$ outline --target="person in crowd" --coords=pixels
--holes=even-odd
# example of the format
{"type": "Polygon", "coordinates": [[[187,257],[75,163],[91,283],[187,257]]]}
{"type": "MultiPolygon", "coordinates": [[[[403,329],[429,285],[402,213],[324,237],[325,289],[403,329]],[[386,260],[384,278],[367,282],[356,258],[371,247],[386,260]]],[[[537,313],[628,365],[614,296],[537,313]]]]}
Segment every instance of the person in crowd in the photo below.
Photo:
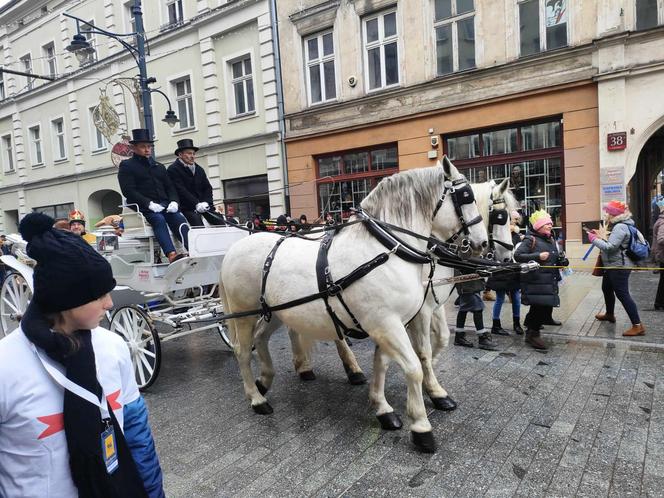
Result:
{"type": "Polygon", "coordinates": [[[324,217],[326,226],[327,225],[335,225],[336,223],[336,221],[332,213],[331,212],[327,212],[324,217]]]}
{"type": "Polygon", "coordinates": [[[308,222],[307,216],[305,214],[301,214],[300,218],[299,219],[299,231],[307,231],[311,228],[308,222]]]}
{"type": "Polygon", "coordinates": [[[11,253],[9,245],[5,235],[1,233],[0,238],[0,255],[8,255],[11,253]]]}
{"type": "Polygon", "coordinates": [[[498,350],[497,345],[492,339],[490,332],[484,328],[483,317],[484,304],[480,295],[485,286],[484,279],[476,279],[457,283],[456,288],[459,295],[459,310],[457,315],[454,344],[460,346],[469,347],[473,347],[473,343],[466,338],[465,325],[467,314],[472,313],[478,339],[478,347],[482,349],[493,351],[498,350]]]}
{"type": "MultiPolygon", "coordinates": [[[[652,251],[652,258],[658,268],[664,268],[664,198],[662,198],[657,201],[657,206],[659,209],[659,215],[655,222],[653,229],[653,234],[651,247],[652,251]]],[[[657,311],[664,311],[664,270],[659,270],[659,282],[654,304],[654,309],[657,311]]]]}
{"type": "MultiPolygon", "coordinates": [[[[513,327],[514,332],[519,335],[523,335],[524,331],[520,322],[521,295],[520,288],[520,275],[508,273],[502,274],[498,273],[490,277],[487,282],[487,286],[496,292],[496,300],[493,306],[492,315],[493,322],[491,332],[492,334],[505,336],[510,334],[502,327],[500,316],[502,308],[506,295],[509,295],[512,307],[513,327]]],[[[510,226],[513,246],[516,247],[522,241],[523,237],[520,232],[520,225],[522,221],[521,214],[515,210],[511,212],[510,221],[510,226]]]]}
{"type": "Polygon", "coordinates": [[[115,235],[120,236],[124,233],[124,226],[122,218],[120,215],[108,215],[95,224],[95,227],[98,228],[106,226],[113,227],[115,235]]]}
{"type": "Polygon", "coordinates": [[[80,210],[74,209],[68,215],[69,231],[81,237],[90,244],[94,244],[96,241],[96,236],[86,231],[86,222],[84,214],[80,210]]]}
{"type": "Polygon", "coordinates": [[[287,231],[289,222],[288,217],[287,215],[282,214],[277,217],[276,221],[275,230],[278,231],[287,231]]]}
{"type": "Polygon", "coordinates": [[[55,220],[41,213],[30,213],[19,224],[20,233],[27,242],[27,254],[37,262],[34,272],[34,294],[18,328],[0,342],[0,497],[163,497],[162,473],[149,424],[146,406],[137,388],[130,352],[121,337],[99,326],[100,321],[113,305],[110,292],[116,284],[109,263],[78,235],[52,228],[55,220]]]}
{"type": "Polygon", "coordinates": [[[174,154],[178,158],[168,167],[167,171],[172,183],[177,191],[180,203],[180,210],[191,226],[203,226],[203,218],[212,225],[223,225],[222,220],[211,211],[213,207],[213,190],[204,169],[196,163],[196,153],[199,149],[191,139],[182,139],[177,142],[177,147],[174,154]]]}
{"type": "Polygon", "coordinates": [[[130,208],[139,210],[152,227],[159,244],[170,263],[182,258],[186,254],[177,254],[169,232],[169,227],[174,236],[188,248],[188,237],[189,226],[186,219],[179,210],[178,195],[163,165],[155,161],[151,156],[154,141],[147,129],[133,129],[132,134],[133,156],[129,159],[124,160],[119,164],[118,179],[123,194],[130,208]]]}
{"type": "Polygon", "coordinates": [[[588,233],[588,238],[593,245],[601,250],[602,266],[607,267],[602,278],[602,290],[604,297],[606,311],[595,316],[596,320],[615,323],[615,302],[617,297],[627,313],[631,322],[632,326],[621,335],[626,336],[639,336],[645,334],[645,328],[641,321],[637,307],[629,292],[629,279],[631,272],[630,268],[636,265],[625,253],[631,239],[630,226],[635,226],[631,213],[627,205],[620,201],[609,201],[604,208],[604,225],[599,229],[594,229],[588,233]]]}
{"type": "Polygon", "coordinates": [[[521,275],[521,291],[523,304],[531,306],[524,322],[527,328],[524,341],[536,350],[547,350],[547,346],[541,337],[541,328],[551,315],[553,307],[558,307],[560,303],[558,284],[561,278],[559,268],[546,268],[553,266],[566,266],[570,263],[565,259],[560,257],[557,246],[552,236],[553,223],[549,214],[544,210],[536,210],[530,217],[531,230],[528,231],[521,243],[515,251],[514,256],[515,261],[522,263],[536,260],[543,267],[538,270],[521,275]]]}
{"type": "Polygon", "coordinates": [[[255,232],[258,231],[266,231],[267,229],[259,214],[254,213],[251,220],[247,222],[246,226],[255,232]]]}

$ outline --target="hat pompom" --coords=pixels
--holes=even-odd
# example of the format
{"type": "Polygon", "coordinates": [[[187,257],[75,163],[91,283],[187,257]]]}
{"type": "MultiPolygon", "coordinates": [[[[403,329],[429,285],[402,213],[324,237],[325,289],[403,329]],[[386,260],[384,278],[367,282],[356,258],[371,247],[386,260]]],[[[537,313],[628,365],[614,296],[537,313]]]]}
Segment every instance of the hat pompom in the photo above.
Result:
{"type": "Polygon", "coordinates": [[[55,220],[46,214],[36,212],[34,213],[30,213],[23,218],[19,225],[19,231],[23,239],[30,243],[34,237],[45,233],[53,227],[55,220]]]}

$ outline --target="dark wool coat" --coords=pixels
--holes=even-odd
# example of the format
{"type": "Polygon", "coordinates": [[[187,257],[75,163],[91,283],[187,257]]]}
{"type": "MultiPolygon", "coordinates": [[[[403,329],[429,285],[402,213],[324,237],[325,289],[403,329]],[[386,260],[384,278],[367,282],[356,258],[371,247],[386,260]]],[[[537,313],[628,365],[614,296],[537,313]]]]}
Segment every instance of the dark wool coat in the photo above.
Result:
{"type": "MultiPolygon", "coordinates": [[[[537,305],[557,307],[560,305],[558,283],[561,279],[559,269],[555,268],[542,268],[521,275],[521,281],[522,303],[526,305],[537,305]]],[[[529,232],[515,251],[514,258],[516,262],[523,263],[534,261],[543,266],[556,266],[559,262],[559,253],[554,240],[550,237],[546,237],[536,232],[529,232]],[[539,255],[543,252],[550,252],[547,261],[541,261],[539,255]]]]}
{"type": "Polygon", "coordinates": [[[167,171],[170,178],[176,189],[180,199],[180,211],[194,211],[198,203],[203,202],[207,202],[210,208],[213,208],[213,190],[211,185],[203,168],[197,164],[195,166],[195,171],[193,175],[188,167],[184,165],[180,160],[176,160],[168,167],[167,171]]]}
{"type": "Polygon", "coordinates": [[[138,204],[140,212],[148,212],[150,201],[161,204],[165,207],[172,201],[179,203],[179,198],[177,192],[170,179],[163,164],[157,162],[153,159],[134,154],[130,159],[123,160],[119,166],[118,179],[121,190],[126,199],[127,204],[138,204]]]}

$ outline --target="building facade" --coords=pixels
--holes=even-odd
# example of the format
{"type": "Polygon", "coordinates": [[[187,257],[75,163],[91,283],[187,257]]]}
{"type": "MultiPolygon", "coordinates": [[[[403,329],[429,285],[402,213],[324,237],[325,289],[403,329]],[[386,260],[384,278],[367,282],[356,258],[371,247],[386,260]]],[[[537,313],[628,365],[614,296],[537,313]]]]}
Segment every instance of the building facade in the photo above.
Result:
{"type": "Polygon", "coordinates": [[[652,1],[584,0],[572,3],[565,0],[426,0],[284,1],[279,3],[280,47],[292,57],[282,60],[286,124],[286,140],[292,212],[316,217],[327,211],[344,220],[381,177],[401,170],[432,165],[446,153],[473,182],[510,177],[512,187],[526,214],[539,206],[550,211],[572,258],[584,254],[581,224],[600,219],[601,201],[626,195],[644,141],[662,124],[661,98],[644,113],[642,103],[658,99],[642,91],[664,84],[659,68],[664,55],[661,6],[652,1]],[[634,127],[636,136],[628,141],[626,150],[608,152],[605,133],[634,127]],[[611,181],[623,187],[618,189],[606,187],[611,181]]]}
{"type": "MultiPolygon", "coordinates": [[[[109,0],[39,1],[13,0],[0,13],[0,58],[3,68],[56,77],[54,82],[4,73],[0,82],[0,232],[14,232],[21,216],[35,209],[63,218],[73,206],[83,211],[92,222],[117,211],[122,200],[111,155],[112,146],[133,128],[141,127],[140,112],[130,89],[138,72],[134,58],[114,39],[81,31],[96,49],[93,58],[80,67],[76,57],[65,49],[76,32],[76,22],[62,15],[66,11],[112,33],[133,33],[132,1],[109,0]],[[95,126],[95,109],[104,94],[117,115],[120,128],[109,138],[95,126]]],[[[204,166],[213,185],[215,202],[225,201],[228,212],[245,220],[255,211],[265,216],[285,213],[284,175],[276,82],[274,28],[268,0],[163,0],[142,3],[148,51],[147,73],[158,81],[151,86],[167,94],[180,121],[172,129],[160,120],[168,108],[165,98],[153,93],[156,160],[168,165],[176,158],[173,154],[178,139],[191,138],[199,148],[197,161],[204,166]]]]}

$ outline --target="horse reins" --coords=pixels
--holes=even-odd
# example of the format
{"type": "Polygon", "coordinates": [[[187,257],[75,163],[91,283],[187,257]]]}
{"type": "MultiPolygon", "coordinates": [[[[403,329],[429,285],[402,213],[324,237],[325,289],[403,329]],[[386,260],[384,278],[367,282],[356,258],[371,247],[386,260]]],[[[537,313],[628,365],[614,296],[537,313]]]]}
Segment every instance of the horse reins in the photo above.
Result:
{"type": "Polygon", "coordinates": [[[504,226],[508,221],[508,213],[506,208],[498,209],[494,207],[497,204],[502,204],[506,206],[506,202],[503,196],[494,200],[490,194],[491,205],[489,208],[489,216],[488,233],[490,254],[492,257],[487,256],[488,259],[494,259],[496,244],[501,246],[510,251],[514,249],[514,244],[504,242],[495,238],[493,231],[495,225],[504,226]]]}

